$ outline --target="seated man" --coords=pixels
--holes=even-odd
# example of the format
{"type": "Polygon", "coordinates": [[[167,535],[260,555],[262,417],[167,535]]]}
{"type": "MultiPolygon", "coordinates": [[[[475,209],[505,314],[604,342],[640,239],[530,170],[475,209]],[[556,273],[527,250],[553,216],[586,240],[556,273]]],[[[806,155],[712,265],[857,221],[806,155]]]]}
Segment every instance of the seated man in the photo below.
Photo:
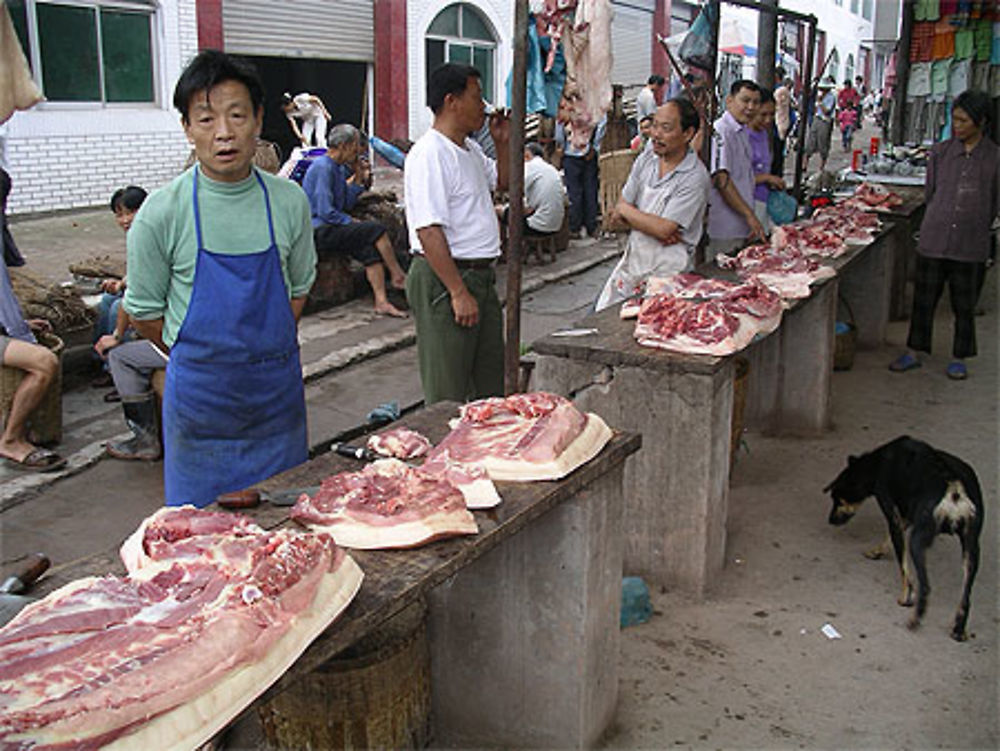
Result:
{"type": "Polygon", "coordinates": [[[24,375],[14,394],[0,440],[0,457],[5,458],[12,467],[34,471],[53,471],[64,467],[67,461],[54,452],[34,445],[28,441],[26,420],[44,397],[57,372],[59,361],[51,351],[36,343],[32,330],[50,330],[49,322],[42,320],[26,321],[13,291],[5,263],[0,276],[0,361],[3,365],[25,371],[24,375]]]}
{"type": "MultiPolygon", "coordinates": [[[[524,152],[525,167],[524,174],[524,237],[552,235],[559,231],[563,223],[566,199],[565,190],[559,172],[543,158],[543,148],[536,142],[526,144],[524,152]]],[[[497,211],[504,230],[508,226],[509,208],[503,205],[497,211]]]]}
{"type": "Polygon", "coordinates": [[[151,387],[151,381],[155,370],[166,368],[168,359],[161,351],[148,340],[135,340],[104,348],[116,389],[121,398],[125,421],[133,435],[126,440],[106,443],[106,451],[112,457],[125,460],[155,461],[161,459],[162,453],[156,396],[151,387]]]}
{"type": "MultiPolygon", "coordinates": [[[[94,342],[97,353],[102,355],[102,350],[123,340],[128,326],[127,317],[120,304],[126,287],[126,279],[108,278],[101,281],[102,297],[97,307],[98,316],[94,328],[94,342]],[[113,342],[105,338],[117,332],[117,339],[113,342]],[[101,340],[105,340],[105,346],[100,346],[101,340]]],[[[111,209],[119,226],[127,234],[136,213],[147,196],[147,192],[139,186],[130,185],[115,191],[110,202],[111,209]]],[[[96,389],[112,385],[112,377],[105,366],[105,371],[91,383],[96,389]]],[[[116,390],[105,395],[105,401],[118,401],[119,395],[116,390]]]]}
{"type": "Polygon", "coordinates": [[[375,221],[357,221],[347,214],[365,189],[364,184],[367,179],[366,168],[360,164],[357,172],[349,177],[347,165],[356,161],[360,150],[360,132],[351,124],[339,124],[331,130],[327,139],[328,151],[310,165],[303,181],[303,187],[309,200],[317,254],[321,261],[333,253],[347,253],[365,267],[365,273],[375,297],[374,310],[376,314],[404,317],[408,314],[396,308],[388,299],[385,282],[385,267],[389,269],[391,282],[394,288],[401,289],[405,288],[405,274],[396,257],[385,226],[375,221]]]}

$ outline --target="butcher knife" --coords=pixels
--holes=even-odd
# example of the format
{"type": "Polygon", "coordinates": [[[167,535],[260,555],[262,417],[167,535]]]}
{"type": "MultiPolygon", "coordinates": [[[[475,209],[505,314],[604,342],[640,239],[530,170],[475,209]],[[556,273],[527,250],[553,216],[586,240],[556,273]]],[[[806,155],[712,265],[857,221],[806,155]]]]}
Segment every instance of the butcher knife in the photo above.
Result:
{"type": "Polygon", "coordinates": [[[50,561],[44,554],[36,553],[28,557],[14,574],[7,577],[0,585],[0,627],[9,622],[24,607],[35,599],[20,595],[34,584],[50,566],[50,561]]]}
{"type": "Polygon", "coordinates": [[[339,455],[363,461],[369,462],[385,458],[368,448],[361,446],[354,446],[344,443],[335,443],[331,445],[331,450],[339,455]]]}
{"type": "Polygon", "coordinates": [[[233,510],[250,509],[259,505],[261,501],[268,502],[274,506],[293,506],[302,493],[313,495],[319,490],[319,486],[300,487],[284,489],[273,491],[260,490],[253,488],[221,494],[216,497],[216,503],[221,507],[233,510]]]}

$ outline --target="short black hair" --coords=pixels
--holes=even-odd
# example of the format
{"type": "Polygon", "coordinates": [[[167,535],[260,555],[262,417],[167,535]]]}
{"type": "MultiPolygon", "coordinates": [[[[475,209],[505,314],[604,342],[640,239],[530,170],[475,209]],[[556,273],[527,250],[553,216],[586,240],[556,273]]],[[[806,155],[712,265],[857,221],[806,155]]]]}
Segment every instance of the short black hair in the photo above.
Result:
{"type": "Polygon", "coordinates": [[[759,87],[760,101],[760,105],[764,105],[774,101],[773,93],[771,89],[766,87],[759,87]]]}
{"type": "Polygon", "coordinates": [[[544,150],[542,146],[536,142],[530,142],[525,145],[525,150],[529,152],[536,157],[544,157],[544,150]]]}
{"type": "Polygon", "coordinates": [[[676,97],[667,101],[665,104],[672,104],[677,107],[680,118],[681,128],[685,131],[691,129],[697,130],[700,126],[701,122],[699,114],[691,101],[685,97],[676,97]]]}
{"type": "Polygon", "coordinates": [[[852,81],[850,78],[846,78],[848,79],[845,79],[844,84],[846,86],[850,86],[852,85],[852,81]]]}
{"type": "Polygon", "coordinates": [[[742,89],[747,89],[753,92],[759,92],[760,88],[754,81],[747,79],[741,79],[734,81],[730,88],[730,96],[736,96],[742,89]]]}
{"type": "Polygon", "coordinates": [[[147,197],[147,193],[143,188],[134,185],[130,185],[126,187],[117,189],[111,197],[110,205],[111,211],[117,213],[118,209],[123,209],[131,211],[137,211],[147,197]]]}
{"type": "Polygon", "coordinates": [[[785,78],[786,74],[786,70],[781,66],[777,66],[774,71],[776,79],[781,80],[785,78]]]}
{"type": "Polygon", "coordinates": [[[661,85],[665,84],[665,78],[658,74],[653,74],[648,77],[647,84],[656,85],[661,85]]]}
{"type": "Polygon", "coordinates": [[[434,69],[428,78],[427,87],[427,105],[434,114],[438,114],[443,106],[445,97],[449,94],[460,95],[466,90],[470,78],[480,78],[481,74],[475,67],[466,64],[449,62],[441,65],[434,69]]]}
{"type": "Polygon", "coordinates": [[[188,123],[190,103],[195,94],[201,91],[209,91],[216,86],[230,80],[244,84],[248,90],[255,114],[261,109],[264,98],[264,90],[256,69],[248,62],[217,50],[206,50],[201,52],[188,63],[178,80],[174,90],[173,101],[174,107],[180,112],[183,122],[188,123]]]}
{"type": "Polygon", "coordinates": [[[991,133],[992,115],[992,101],[987,93],[977,90],[969,89],[957,96],[952,104],[953,109],[961,109],[970,117],[978,128],[985,134],[991,133]]]}

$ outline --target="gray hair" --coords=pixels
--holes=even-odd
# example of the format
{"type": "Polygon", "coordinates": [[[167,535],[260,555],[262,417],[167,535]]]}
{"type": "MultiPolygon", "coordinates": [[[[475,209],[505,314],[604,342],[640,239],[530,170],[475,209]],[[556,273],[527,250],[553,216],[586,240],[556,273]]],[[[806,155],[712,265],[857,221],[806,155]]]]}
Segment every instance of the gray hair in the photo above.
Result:
{"type": "Polygon", "coordinates": [[[335,126],[331,129],[327,137],[327,146],[330,148],[336,148],[346,144],[355,142],[360,140],[360,131],[354,126],[347,123],[343,123],[335,126]]]}

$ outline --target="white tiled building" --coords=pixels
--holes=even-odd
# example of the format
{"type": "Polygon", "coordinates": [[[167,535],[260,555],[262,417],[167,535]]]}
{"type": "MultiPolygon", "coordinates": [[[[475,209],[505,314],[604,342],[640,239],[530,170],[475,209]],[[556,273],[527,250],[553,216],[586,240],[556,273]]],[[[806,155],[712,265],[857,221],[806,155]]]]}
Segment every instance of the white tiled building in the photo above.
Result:
{"type": "Polygon", "coordinates": [[[180,173],[190,148],[171,103],[173,86],[185,62],[197,52],[196,0],[76,0],[70,5],[31,0],[7,3],[19,34],[28,38],[28,57],[36,80],[48,98],[28,111],[17,112],[7,123],[5,157],[14,184],[7,211],[17,214],[99,205],[107,202],[115,189],[129,183],[156,188],[180,173]]]}

